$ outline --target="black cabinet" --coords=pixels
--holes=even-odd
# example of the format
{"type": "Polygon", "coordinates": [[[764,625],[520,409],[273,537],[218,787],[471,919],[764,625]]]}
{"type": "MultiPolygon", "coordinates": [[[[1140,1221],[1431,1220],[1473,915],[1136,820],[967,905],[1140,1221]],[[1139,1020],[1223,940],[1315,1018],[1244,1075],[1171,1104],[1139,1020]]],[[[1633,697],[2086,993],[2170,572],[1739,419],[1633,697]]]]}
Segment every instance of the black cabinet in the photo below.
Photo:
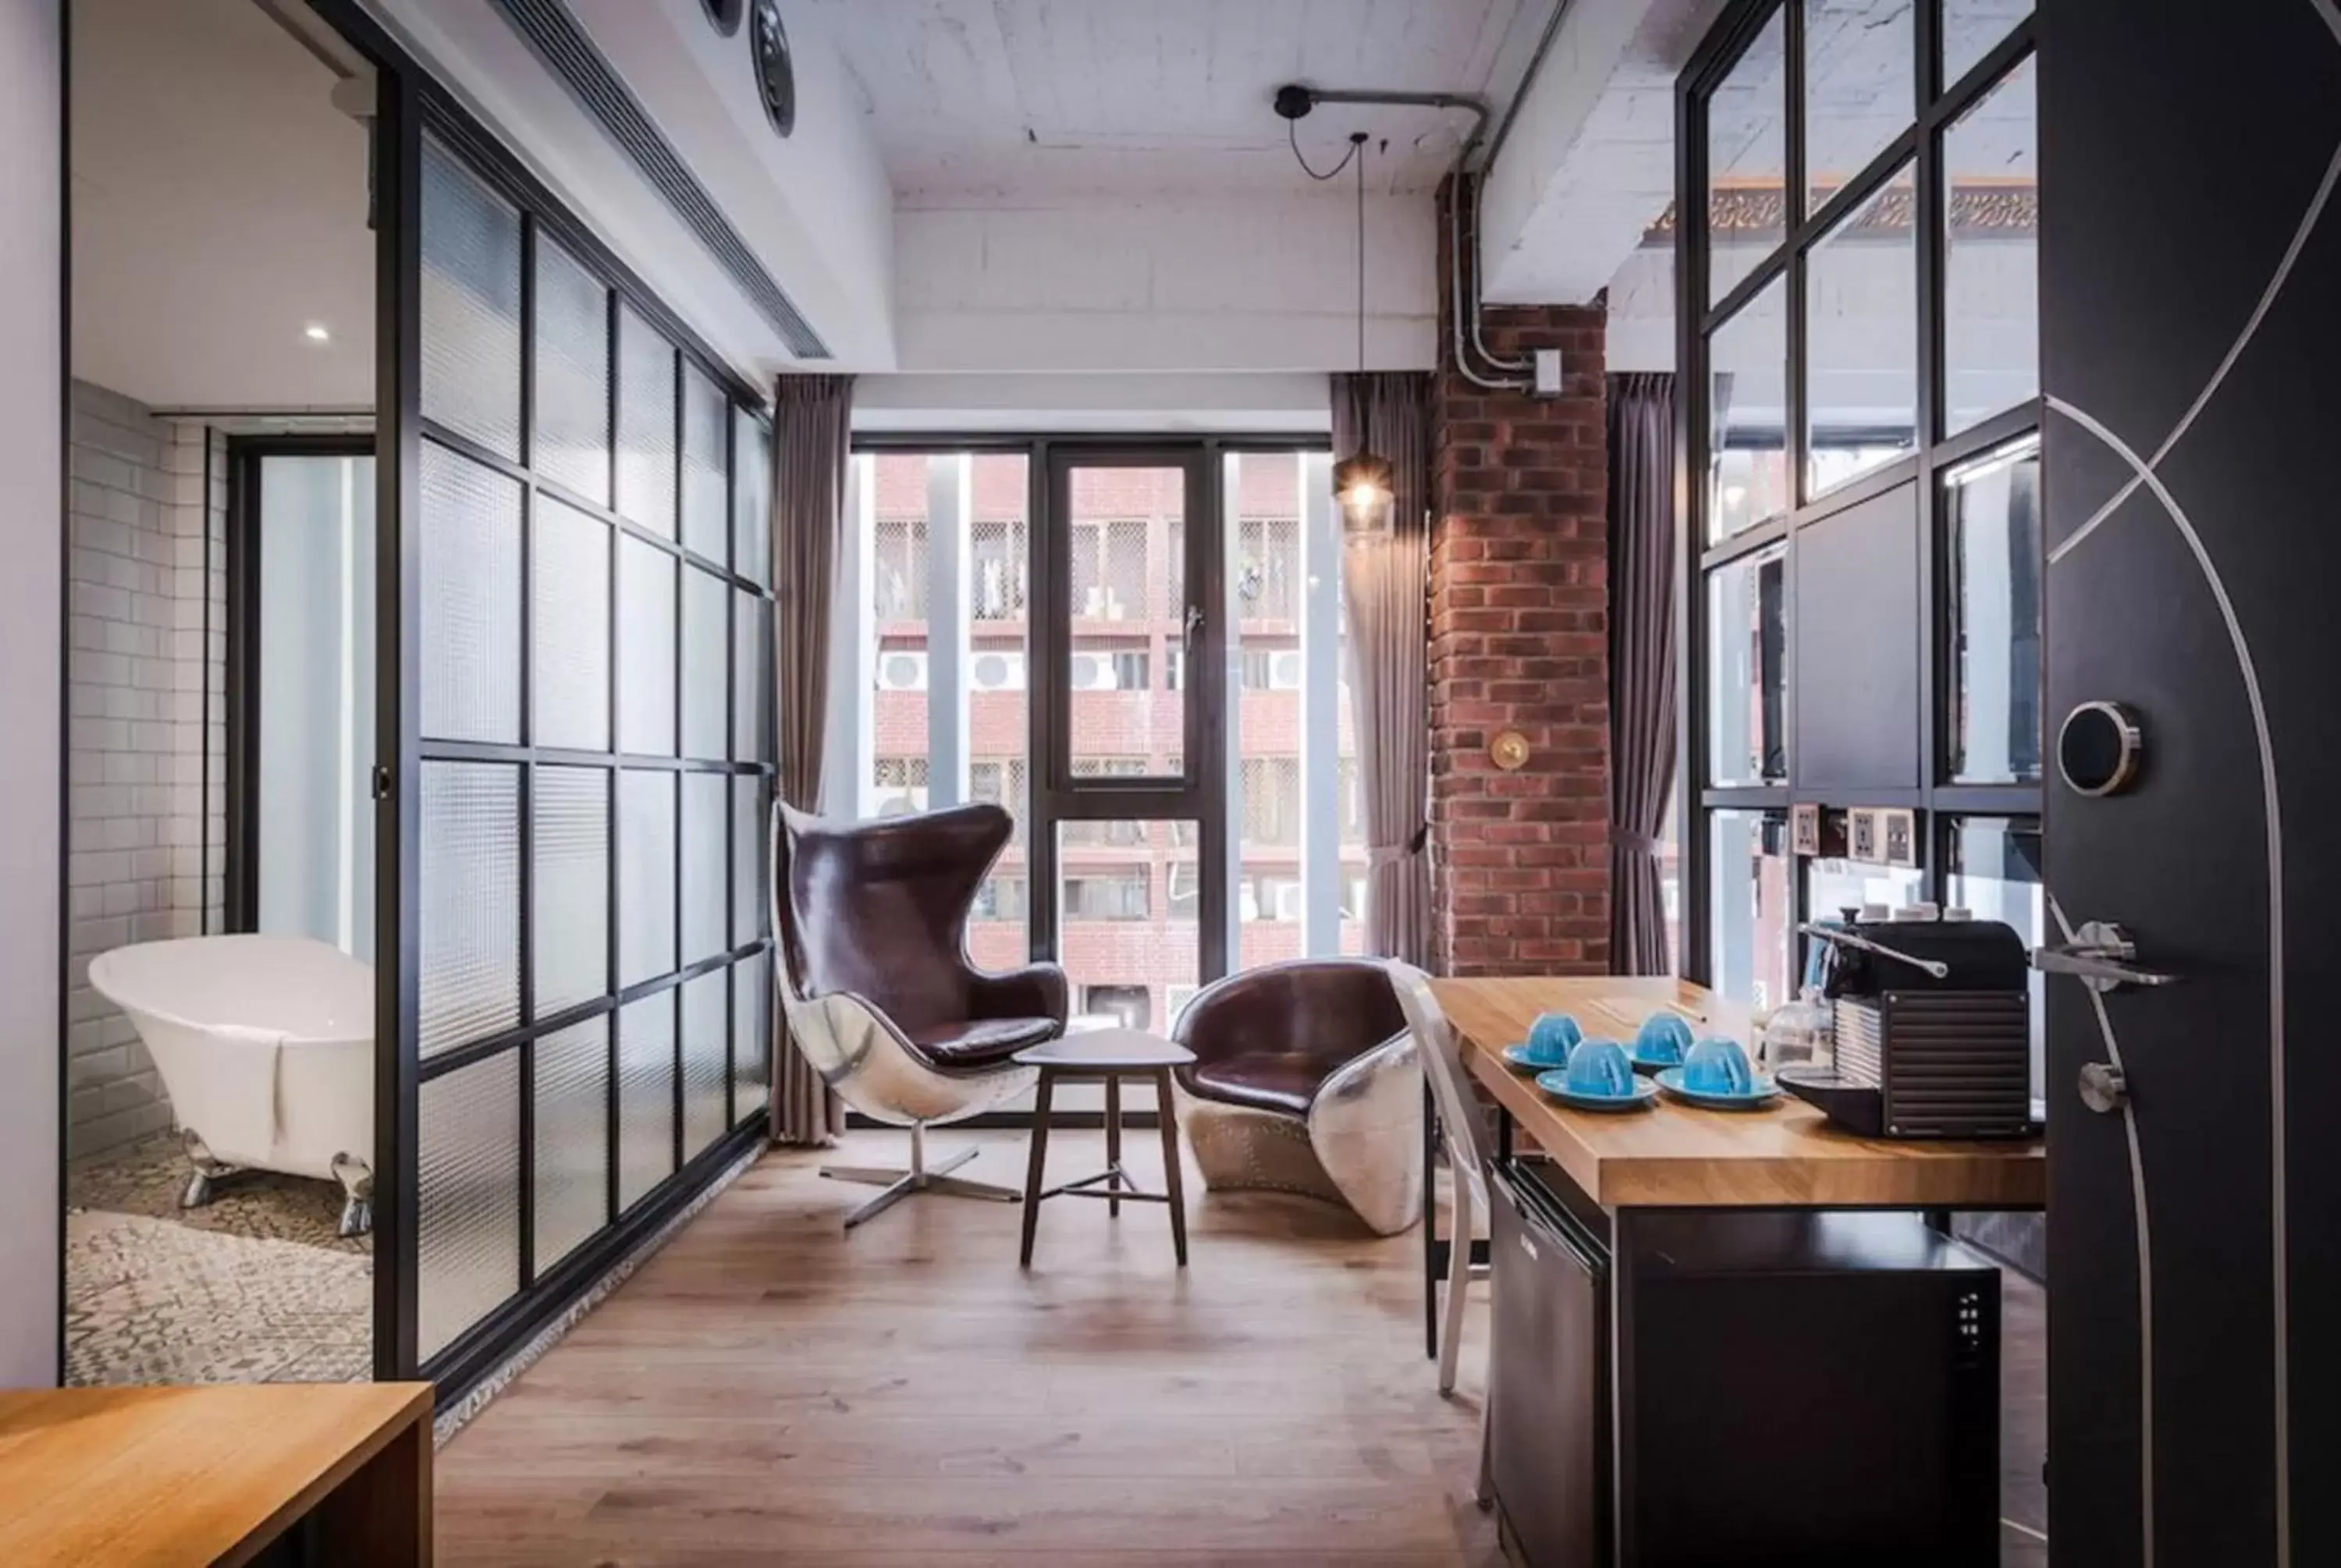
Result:
{"type": "Polygon", "coordinates": [[[1604,1244],[1569,1215],[1533,1175],[1517,1165],[1499,1171],[1491,1196],[1492,1374],[1490,1378],[1490,1464],[1506,1523],[1526,1563],[1536,1568],[1596,1568],[1609,1562],[1609,1260],[1604,1244]]]}

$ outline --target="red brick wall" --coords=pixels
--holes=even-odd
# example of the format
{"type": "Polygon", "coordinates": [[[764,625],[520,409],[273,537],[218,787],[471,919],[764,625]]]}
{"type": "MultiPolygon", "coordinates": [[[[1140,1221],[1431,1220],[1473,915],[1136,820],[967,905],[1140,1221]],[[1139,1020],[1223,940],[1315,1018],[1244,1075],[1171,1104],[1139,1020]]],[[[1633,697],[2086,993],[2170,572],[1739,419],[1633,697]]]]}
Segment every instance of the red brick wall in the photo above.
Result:
{"type": "Polygon", "coordinates": [[[1609,966],[1609,753],[1604,365],[1605,307],[1486,307],[1481,336],[1497,355],[1555,347],[1563,352],[1564,395],[1556,400],[1479,389],[1453,367],[1449,344],[1435,385],[1429,658],[1435,963],[1455,976],[1603,971],[1609,966]],[[1488,757],[1489,739],[1508,728],[1525,734],[1532,749],[1526,767],[1506,775],[1488,757]]]}

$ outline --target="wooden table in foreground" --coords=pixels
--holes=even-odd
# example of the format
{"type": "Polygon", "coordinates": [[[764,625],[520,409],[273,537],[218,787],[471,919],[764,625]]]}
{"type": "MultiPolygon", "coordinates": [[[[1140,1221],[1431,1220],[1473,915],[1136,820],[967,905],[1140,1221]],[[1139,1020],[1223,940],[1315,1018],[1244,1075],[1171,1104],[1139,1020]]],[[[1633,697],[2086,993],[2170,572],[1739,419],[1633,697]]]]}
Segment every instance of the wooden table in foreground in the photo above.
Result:
{"type": "Polygon", "coordinates": [[[1691,984],[1669,978],[1595,978],[1434,979],[1431,987],[1459,1037],[1467,1067],[1519,1127],[1601,1207],[1663,1206],[1877,1207],[2020,1211],[2046,1206],[2047,1159],[2041,1143],[1963,1143],[1866,1139],[1837,1129],[1817,1109],[1788,1096],[1765,1112],[1711,1112],[1664,1099],[1649,1113],[1589,1114],[1559,1107],[1501,1061],[1501,1047],[1523,1038],[1539,1012],[1572,1012],[1589,1034],[1629,1041],[1643,1015],[1670,1002],[1708,1017],[1707,1027],[1748,1040],[1746,1012],[1691,984]]]}
{"type": "Polygon", "coordinates": [[[282,1540],[304,1549],[289,1560],[357,1568],[428,1564],[432,1559],[432,1390],[419,1383],[85,1388],[0,1394],[0,1562],[11,1568],[172,1568],[247,1563],[282,1540]]]}

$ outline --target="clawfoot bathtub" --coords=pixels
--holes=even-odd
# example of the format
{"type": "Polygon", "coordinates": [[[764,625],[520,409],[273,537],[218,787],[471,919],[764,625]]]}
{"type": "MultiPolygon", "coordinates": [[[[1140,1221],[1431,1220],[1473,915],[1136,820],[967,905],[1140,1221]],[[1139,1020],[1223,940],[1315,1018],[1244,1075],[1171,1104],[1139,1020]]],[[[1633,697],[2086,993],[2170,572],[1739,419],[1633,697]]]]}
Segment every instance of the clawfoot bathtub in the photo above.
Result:
{"type": "Polygon", "coordinates": [[[90,965],[91,986],[131,1018],[156,1066],[194,1168],[181,1206],[209,1203],[215,1180],[241,1169],[258,1169],[338,1181],[345,1193],[340,1234],[361,1235],[371,1226],[374,987],[371,968],[327,943],[307,938],[237,934],[136,944],[100,955],[90,965]]]}

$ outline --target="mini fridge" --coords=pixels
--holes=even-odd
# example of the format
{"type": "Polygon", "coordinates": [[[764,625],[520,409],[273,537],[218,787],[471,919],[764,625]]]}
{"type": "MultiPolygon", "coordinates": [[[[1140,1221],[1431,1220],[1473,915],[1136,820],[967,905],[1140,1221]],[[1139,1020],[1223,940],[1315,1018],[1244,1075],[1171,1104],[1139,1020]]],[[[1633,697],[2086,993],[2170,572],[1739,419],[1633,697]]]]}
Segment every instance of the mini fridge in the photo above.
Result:
{"type": "Polygon", "coordinates": [[[1941,1568],[1997,1563],[1998,1532],[1999,1275],[1990,1262],[1909,1214],[1728,1209],[1598,1211],[1548,1166],[1518,1161],[1499,1172],[1492,1227],[1491,1466],[1509,1531],[1529,1568],[1681,1568],[1710,1564],[1941,1568]]]}

